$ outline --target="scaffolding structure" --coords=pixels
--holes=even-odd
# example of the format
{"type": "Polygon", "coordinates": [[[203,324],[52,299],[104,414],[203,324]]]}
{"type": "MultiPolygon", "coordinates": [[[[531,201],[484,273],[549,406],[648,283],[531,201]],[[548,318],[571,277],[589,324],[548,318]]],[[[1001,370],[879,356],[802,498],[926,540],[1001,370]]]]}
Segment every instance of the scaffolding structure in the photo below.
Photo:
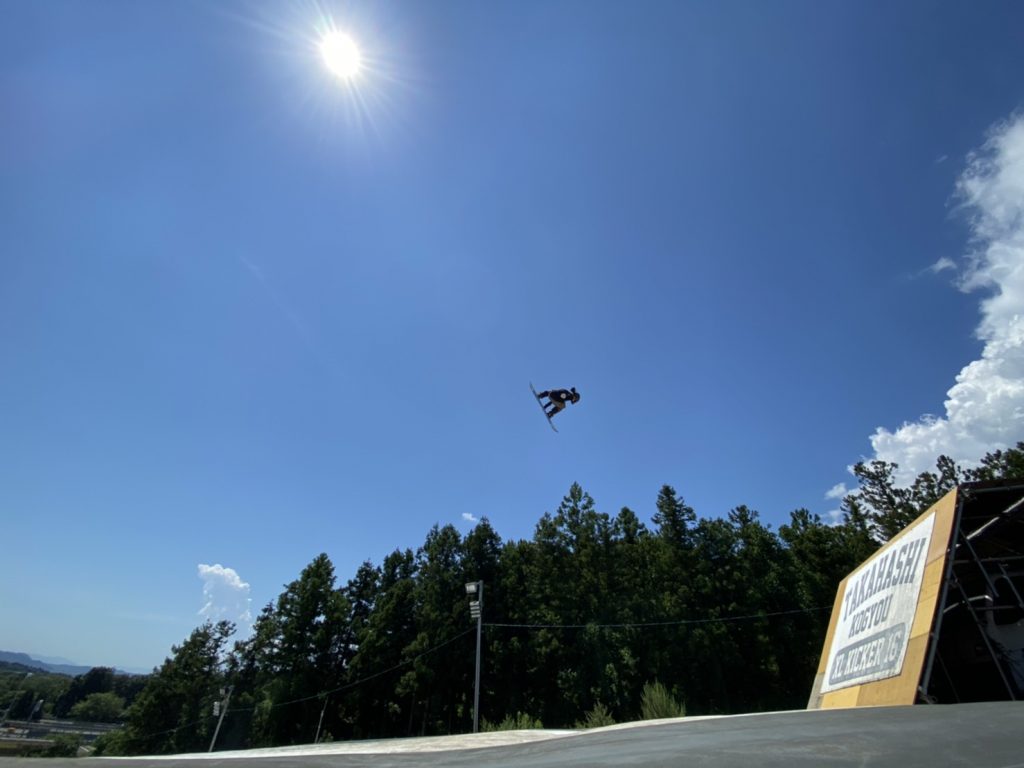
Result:
{"type": "Polygon", "coordinates": [[[918,703],[951,703],[1001,700],[1024,701],[1024,480],[964,484],[958,487],[954,522],[926,659],[918,688],[918,703]]]}

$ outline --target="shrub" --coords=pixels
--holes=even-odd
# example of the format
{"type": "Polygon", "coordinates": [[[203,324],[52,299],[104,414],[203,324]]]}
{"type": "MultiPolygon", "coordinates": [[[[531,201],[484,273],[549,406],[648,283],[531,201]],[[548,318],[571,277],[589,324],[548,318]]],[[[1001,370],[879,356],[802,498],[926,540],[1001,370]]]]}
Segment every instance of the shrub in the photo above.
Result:
{"type": "Polygon", "coordinates": [[[45,757],[77,757],[79,748],[81,745],[81,737],[76,734],[58,734],[54,739],[51,744],[41,755],[45,757]]]}
{"type": "Polygon", "coordinates": [[[127,735],[123,729],[106,733],[99,736],[93,744],[94,749],[93,756],[123,756],[129,754],[127,747],[127,735]]]}
{"type": "Polygon", "coordinates": [[[576,724],[576,728],[597,728],[615,724],[615,721],[608,709],[599,700],[592,709],[586,713],[584,720],[576,724]]]}
{"type": "Polygon", "coordinates": [[[112,692],[90,694],[70,708],[69,716],[73,719],[100,722],[116,722],[122,718],[124,711],[124,700],[112,692]]]}
{"type": "Polygon", "coordinates": [[[481,731],[486,732],[491,732],[515,730],[521,730],[540,729],[544,727],[541,721],[521,712],[517,712],[514,716],[510,715],[506,716],[504,720],[497,724],[491,723],[484,719],[481,725],[481,731]]]}
{"type": "Polygon", "coordinates": [[[665,686],[656,681],[645,684],[642,692],[641,709],[641,715],[644,720],[652,719],[675,718],[685,716],[685,705],[677,701],[665,686]]]}

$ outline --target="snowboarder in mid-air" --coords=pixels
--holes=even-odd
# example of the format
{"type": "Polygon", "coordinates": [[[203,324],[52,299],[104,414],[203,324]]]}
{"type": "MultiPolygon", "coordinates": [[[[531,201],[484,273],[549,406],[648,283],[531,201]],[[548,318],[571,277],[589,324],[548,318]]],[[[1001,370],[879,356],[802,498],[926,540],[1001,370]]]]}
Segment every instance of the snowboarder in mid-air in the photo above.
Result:
{"type": "Polygon", "coordinates": [[[562,389],[554,390],[546,390],[540,393],[536,391],[531,382],[530,389],[542,409],[552,430],[558,432],[552,421],[552,417],[566,407],[570,403],[577,403],[581,397],[574,387],[569,390],[562,389]],[[548,398],[548,403],[544,402],[543,398],[548,398]]]}
{"type": "Polygon", "coordinates": [[[551,390],[546,390],[537,394],[538,399],[548,398],[548,404],[541,404],[549,419],[564,409],[570,403],[574,404],[580,401],[580,395],[573,386],[570,390],[563,389],[551,390]]]}

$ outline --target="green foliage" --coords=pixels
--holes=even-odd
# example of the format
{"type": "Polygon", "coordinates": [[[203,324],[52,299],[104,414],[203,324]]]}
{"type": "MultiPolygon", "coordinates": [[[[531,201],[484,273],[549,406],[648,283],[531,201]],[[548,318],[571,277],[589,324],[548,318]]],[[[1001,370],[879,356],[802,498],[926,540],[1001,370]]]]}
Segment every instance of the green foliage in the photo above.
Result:
{"type": "Polygon", "coordinates": [[[92,744],[93,750],[93,756],[125,756],[133,754],[141,754],[141,752],[135,751],[131,742],[131,738],[125,730],[117,730],[100,735],[92,744]]]}
{"type": "Polygon", "coordinates": [[[1024,442],[1017,442],[1015,447],[1005,450],[997,450],[986,455],[981,461],[979,467],[969,470],[965,474],[968,481],[1015,480],[1024,478],[1024,442]]]}
{"type": "Polygon", "coordinates": [[[79,749],[81,745],[81,737],[76,734],[58,734],[53,740],[52,745],[42,752],[41,756],[46,757],[77,757],[79,749]]]}
{"type": "MultiPolygon", "coordinates": [[[[334,567],[326,554],[321,554],[304,568],[298,579],[289,584],[274,605],[268,605],[256,621],[252,638],[237,646],[232,666],[238,706],[247,710],[250,717],[245,722],[233,717],[222,743],[232,747],[234,739],[244,739],[246,728],[252,744],[267,745],[310,743],[315,737],[321,711],[327,714],[324,700],[317,694],[338,687],[343,683],[345,666],[350,661],[355,640],[349,620],[350,605],[343,592],[336,588],[334,567]]],[[[336,708],[331,708],[331,716],[321,727],[334,730],[336,708]]]]}
{"type": "Polygon", "coordinates": [[[124,699],[112,692],[90,694],[72,707],[69,714],[72,719],[87,721],[112,723],[120,720],[124,711],[124,699]]]}
{"type": "Polygon", "coordinates": [[[5,703],[6,707],[4,711],[9,719],[18,720],[27,719],[31,713],[33,705],[37,698],[31,690],[21,689],[12,693],[5,703]]]}
{"type": "Polygon", "coordinates": [[[74,706],[93,694],[102,693],[110,693],[114,690],[115,673],[112,668],[100,667],[95,667],[83,675],[74,677],[68,689],[56,702],[53,713],[58,717],[67,717],[72,710],[74,706]]]}
{"type": "Polygon", "coordinates": [[[927,472],[920,474],[910,487],[897,486],[895,477],[899,468],[897,464],[873,459],[870,463],[858,462],[852,470],[859,483],[859,489],[845,498],[842,507],[850,520],[863,520],[870,533],[880,541],[886,541],[907,526],[943,496],[962,482],[964,473],[949,457],[939,456],[937,463],[937,473],[927,472]]]}
{"type": "Polygon", "coordinates": [[[645,720],[684,717],[686,713],[685,706],[676,700],[668,689],[659,681],[644,684],[641,697],[641,718],[645,720]]]}
{"type": "Polygon", "coordinates": [[[519,730],[544,729],[544,725],[540,720],[522,712],[518,712],[513,715],[508,715],[499,723],[491,723],[484,719],[480,725],[481,732],[493,732],[519,730]]]}
{"type": "MultiPolygon", "coordinates": [[[[99,740],[97,754],[169,753],[207,748],[215,723],[211,708],[221,686],[233,685],[231,705],[218,738],[218,749],[309,743],[317,736],[341,740],[468,732],[472,726],[476,631],[463,585],[484,581],[480,715],[484,730],[599,726],[636,718],[638,705],[644,718],[802,708],[811,689],[838,582],[890,537],[961,481],[1024,478],[1024,442],[989,455],[976,470],[963,471],[945,456],[907,488],[895,485],[899,467],[883,462],[862,463],[854,470],[860,487],[844,500],[841,520],[826,522],[806,509],[795,510],[777,532],[762,522],[756,509],[743,505],[711,517],[700,517],[669,484],[662,486],[653,501],[650,528],[628,507],[611,516],[576,482],[555,510],[541,516],[530,539],[503,542],[484,517],[465,537],[452,526],[433,526],[418,549],[395,549],[379,565],[364,561],[350,580],[339,585],[327,554],[319,555],[259,614],[252,635],[225,653],[231,626],[202,626],[147,680],[141,693],[123,688],[127,681],[97,669],[64,687],[61,706],[80,713],[96,694],[115,694],[129,701],[124,731],[99,740]]],[[[37,692],[22,690],[15,705],[28,707],[37,692]]],[[[16,694],[0,671],[0,693],[16,694]]]]}
{"type": "Polygon", "coordinates": [[[209,622],[196,629],[183,644],[172,648],[172,655],[149,677],[145,687],[125,714],[125,736],[117,745],[128,754],[160,754],[204,750],[208,745],[213,728],[212,703],[219,698],[219,689],[225,682],[222,652],[228,639],[234,632],[234,625],[222,621],[215,625],[209,622]]]}
{"type": "Polygon", "coordinates": [[[67,689],[70,681],[67,676],[43,671],[14,664],[0,669],[0,717],[11,707],[7,717],[14,719],[24,719],[29,717],[39,702],[43,702],[42,709],[36,715],[51,715],[52,705],[67,689]]]}
{"type": "Polygon", "coordinates": [[[65,682],[60,694],[48,697],[48,701],[53,701],[53,716],[60,718],[76,716],[71,714],[74,707],[93,694],[112,694],[120,699],[123,707],[131,704],[147,683],[147,676],[135,675],[117,674],[113,668],[97,667],[68,681],[66,677],[61,676],[65,682]]]}
{"type": "Polygon", "coordinates": [[[586,713],[583,720],[576,723],[576,728],[588,729],[614,725],[615,721],[607,707],[599,701],[586,713]]]}
{"type": "Polygon", "coordinates": [[[653,521],[658,527],[659,535],[674,549],[686,549],[691,542],[692,531],[697,521],[695,511],[677,496],[675,489],[668,485],[664,485],[659,492],[656,504],[657,511],[653,517],[653,521]]]}
{"type": "Polygon", "coordinates": [[[898,533],[943,496],[962,482],[1024,479],[1024,442],[1018,442],[1014,448],[993,451],[985,455],[975,469],[963,470],[948,456],[938,456],[935,472],[922,472],[909,487],[897,485],[895,477],[899,469],[898,464],[878,460],[857,463],[853,469],[859,488],[844,499],[842,507],[847,522],[863,526],[876,541],[884,542],[898,533]]]}

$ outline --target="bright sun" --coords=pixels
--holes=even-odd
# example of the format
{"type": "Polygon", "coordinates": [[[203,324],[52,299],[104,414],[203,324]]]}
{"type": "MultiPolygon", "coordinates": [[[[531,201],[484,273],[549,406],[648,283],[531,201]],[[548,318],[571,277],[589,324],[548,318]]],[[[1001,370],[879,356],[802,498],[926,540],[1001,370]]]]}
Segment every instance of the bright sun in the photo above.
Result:
{"type": "Polygon", "coordinates": [[[361,58],[359,50],[352,38],[340,31],[331,31],[322,38],[320,45],[320,51],[327,68],[337,77],[345,79],[352,79],[358,73],[361,67],[361,58]]]}

